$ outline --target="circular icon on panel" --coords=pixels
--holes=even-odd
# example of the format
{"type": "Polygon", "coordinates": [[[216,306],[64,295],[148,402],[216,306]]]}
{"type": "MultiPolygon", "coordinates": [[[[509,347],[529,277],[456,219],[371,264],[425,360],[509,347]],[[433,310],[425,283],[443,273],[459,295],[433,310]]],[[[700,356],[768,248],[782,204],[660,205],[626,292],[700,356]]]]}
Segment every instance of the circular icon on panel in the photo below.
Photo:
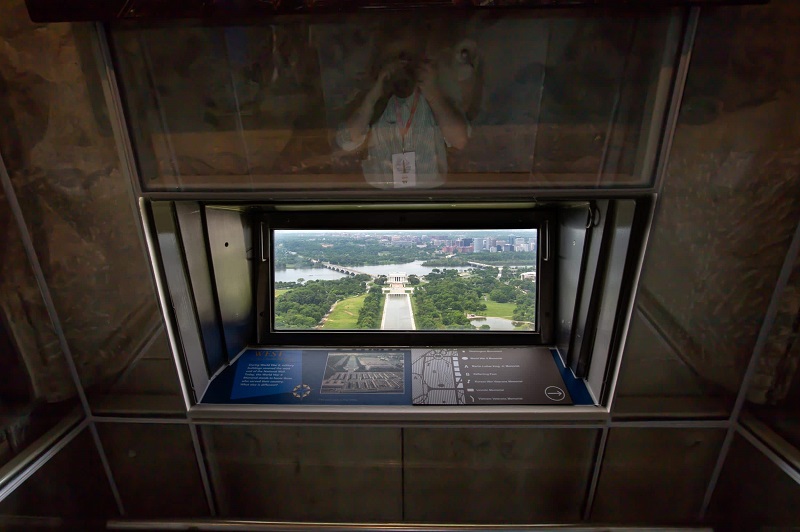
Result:
{"type": "Polygon", "coordinates": [[[309,385],[305,384],[301,384],[296,386],[295,386],[292,392],[292,395],[297,398],[302,399],[306,397],[311,394],[311,389],[309,385]]]}
{"type": "Polygon", "coordinates": [[[565,392],[561,388],[554,386],[548,386],[544,391],[545,395],[552,401],[559,402],[563,400],[566,396],[565,392]]]}

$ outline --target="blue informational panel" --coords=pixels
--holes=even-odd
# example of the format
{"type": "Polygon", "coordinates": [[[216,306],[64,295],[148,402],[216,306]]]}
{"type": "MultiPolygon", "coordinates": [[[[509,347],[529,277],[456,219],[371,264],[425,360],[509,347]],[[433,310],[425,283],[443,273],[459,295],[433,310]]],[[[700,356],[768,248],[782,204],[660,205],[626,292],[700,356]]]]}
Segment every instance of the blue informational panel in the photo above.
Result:
{"type": "Polygon", "coordinates": [[[203,403],[232,403],[261,404],[404,405],[411,404],[410,375],[411,350],[395,349],[255,349],[247,349],[229,368],[214,380],[203,398],[203,403]]]}
{"type": "Polygon", "coordinates": [[[223,404],[398,405],[558,405],[587,404],[582,382],[567,374],[549,349],[536,347],[518,348],[494,347],[442,348],[365,348],[305,349],[251,348],[243,352],[232,365],[215,378],[203,398],[202,403],[223,404]]]}

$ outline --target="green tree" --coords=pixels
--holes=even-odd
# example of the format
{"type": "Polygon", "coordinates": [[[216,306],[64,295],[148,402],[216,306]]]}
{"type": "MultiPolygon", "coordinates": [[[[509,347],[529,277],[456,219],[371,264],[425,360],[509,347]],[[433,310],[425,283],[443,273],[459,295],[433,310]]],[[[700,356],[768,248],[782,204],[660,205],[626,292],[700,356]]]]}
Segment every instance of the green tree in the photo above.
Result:
{"type": "Polygon", "coordinates": [[[500,303],[506,303],[514,300],[516,296],[514,288],[505,284],[494,289],[490,292],[489,297],[494,301],[500,303]]]}

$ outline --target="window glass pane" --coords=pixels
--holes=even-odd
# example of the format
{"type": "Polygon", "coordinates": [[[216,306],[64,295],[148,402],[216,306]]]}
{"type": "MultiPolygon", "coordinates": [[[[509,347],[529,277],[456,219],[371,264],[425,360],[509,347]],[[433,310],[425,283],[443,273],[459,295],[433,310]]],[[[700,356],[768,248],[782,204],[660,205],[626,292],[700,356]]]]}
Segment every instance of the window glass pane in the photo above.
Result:
{"type": "Polygon", "coordinates": [[[279,330],[301,329],[344,330],[457,330],[492,331],[536,331],[538,231],[534,229],[507,230],[321,231],[279,230],[274,231],[274,288],[275,328],[279,330]]]}
{"type": "MultiPolygon", "coordinates": [[[[128,177],[121,171],[92,48],[91,25],[42,25],[31,23],[26,14],[24,2],[14,1],[0,6],[0,38],[5,43],[0,55],[0,149],[76,367],[93,409],[107,413],[184,411],[170,355],[169,366],[159,368],[159,387],[141,376],[152,357],[152,340],[161,333],[162,321],[144,248],[137,229],[140,223],[132,207],[128,177]],[[123,380],[126,391],[109,391],[123,380]],[[59,49],[59,60],[53,61],[53,49],[59,49]],[[29,58],[17,63],[17,55],[29,58]]],[[[48,318],[17,235],[12,234],[10,211],[0,209],[0,243],[2,264],[0,287],[6,331],[19,350],[21,366],[29,378],[18,377],[4,364],[0,373],[17,383],[12,387],[0,386],[20,397],[20,382],[31,381],[29,394],[40,408],[51,408],[57,402],[76,395],[48,318]]],[[[15,405],[13,417],[27,417],[7,395],[0,402],[15,405]]],[[[15,354],[0,354],[10,362],[15,354]]],[[[166,350],[157,356],[162,359],[170,353],[166,350]]]]}
{"type": "Polygon", "coordinates": [[[768,458],[738,434],[734,438],[712,498],[707,517],[708,523],[720,530],[746,529],[767,531],[772,530],[797,530],[800,525],[800,485],[768,458]]]}
{"type": "Polygon", "coordinates": [[[111,32],[125,104],[145,188],[152,190],[244,189],[405,191],[434,188],[457,189],[580,186],[649,185],[649,173],[644,165],[651,132],[659,130],[659,110],[671,82],[660,70],[674,63],[680,24],[670,24],[674,12],[664,11],[621,17],[587,15],[578,11],[507,11],[440,14],[429,12],[362,13],[338,16],[273,19],[270,24],[204,27],[181,23],[153,27],[118,25],[111,32]]]}
{"type": "MultiPolygon", "coordinates": [[[[800,216],[800,184],[796,154],[800,139],[800,122],[793,119],[800,111],[800,57],[785,52],[800,46],[800,24],[794,2],[774,2],[767,5],[702,11],[664,186],[659,198],[637,296],[634,318],[622,363],[614,408],[616,416],[711,416],[727,418],[740,387],[776,282],[800,216]],[[766,55],[775,59],[768,62],[759,60],[766,55]]],[[[763,404],[769,392],[772,400],[790,406],[789,384],[799,357],[791,341],[798,305],[787,298],[782,311],[783,339],[772,344],[750,399],[763,404]]]]}
{"type": "Polygon", "coordinates": [[[85,429],[19,486],[0,502],[0,529],[8,530],[17,525],[17,530],[37,530],[46,528],[50,524],[59,525],[60,530],[96,530],[104,528],[106,519],[119,517],[109,483],[96,448],[88,429],[85,429]]]}
{"type": "Polygon", "coordinates": [[[794,446],[800,449],[800,256],[795,262],[788,284],[782,296],[774,324],[767,342],[761,355],[747,394],[747,406],[748,410],[794,446]]]}
{"type": "Polygon", "coordinates": [[[47,309],[25,252],[19,231],[8,206],[6,197],[0,189],[0,466],[5,464],[66,417],[78,406],[77,391],[47,309]]]}

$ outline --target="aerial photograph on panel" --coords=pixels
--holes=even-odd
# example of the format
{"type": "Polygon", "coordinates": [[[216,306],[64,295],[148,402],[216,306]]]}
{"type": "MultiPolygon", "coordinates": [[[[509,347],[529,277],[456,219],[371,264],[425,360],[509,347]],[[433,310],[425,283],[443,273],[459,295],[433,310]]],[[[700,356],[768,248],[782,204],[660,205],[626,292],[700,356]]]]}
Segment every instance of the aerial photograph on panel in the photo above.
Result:
{"type": "Polygon", "coordinates": [[[387,353],[383,352],[367,353],[338,353],[328,353],[325,371],[320,392],[321,394],[364,393],[404,393],[404,355],[400,353],[387,353]]]}

